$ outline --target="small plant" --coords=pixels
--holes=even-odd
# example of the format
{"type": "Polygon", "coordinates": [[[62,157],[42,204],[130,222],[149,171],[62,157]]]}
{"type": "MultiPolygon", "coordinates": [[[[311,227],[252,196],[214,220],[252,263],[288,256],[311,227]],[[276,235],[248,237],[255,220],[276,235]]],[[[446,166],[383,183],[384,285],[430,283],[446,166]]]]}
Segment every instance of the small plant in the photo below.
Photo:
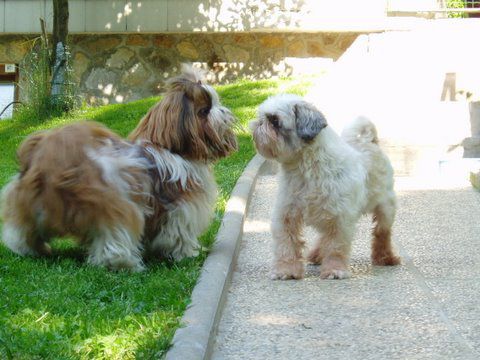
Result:
{"type": "MultiPolygon", "coordinates": [[[[450,8],[461,9],[466,7],[466,1],[464,0],[447,0],[447,8],[450,8]]],[[[465,12],[448,12],[448,17],[451,18],[463,18],[467,17],[465,12]]]]}
{"type": "Polygon", "coordinates": [[[71,61],[70,52],[66,48],[66,65],[67,69],[65,82],[62,94],[53,98],[51,94],[51,81],[52,77],[51,70],[51,51],[48,47],[45,39],[41,36],[35,42],[30,52],[24,59],[20,66],[24,75],[24,79],[20,83],[24,96],[23,105],[19,108],[15,118],[20,121],[28,119],[35,119],[38,121],[42,121],[48,118],[61,115],[69,112],[75,108],[78,102],[75,93],[75,88],[72,79],[71,61]]]}

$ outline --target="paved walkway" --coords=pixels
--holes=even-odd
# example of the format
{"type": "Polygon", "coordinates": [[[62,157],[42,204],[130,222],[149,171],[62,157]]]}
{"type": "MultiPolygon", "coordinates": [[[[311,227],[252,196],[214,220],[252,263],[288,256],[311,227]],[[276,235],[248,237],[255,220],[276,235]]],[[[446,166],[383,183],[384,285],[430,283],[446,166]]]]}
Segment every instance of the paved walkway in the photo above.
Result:
{"type": "Polygon", "coordinates": [[[240,254],[214,344],[213,359],[474,359],[480,358],[480,246],[480,194],[464,181],[441,185],[409,179],[398,179],[396,183],[398,198],[398,214],[394,230],[394,242],[403,259],[403,265],[391,268],[372,267],[369,256],[370,226],[369,219],[364,218],[359,225],[352,255],[352,279],[337,281],[320,280],[318,267],[309,264],[306,279],[299,281],[273,281],[269,279],[271,256],[270,215],[274,201],[277,185],[275,176],[270,172],[259,176],[249,209],[240,254]]]}

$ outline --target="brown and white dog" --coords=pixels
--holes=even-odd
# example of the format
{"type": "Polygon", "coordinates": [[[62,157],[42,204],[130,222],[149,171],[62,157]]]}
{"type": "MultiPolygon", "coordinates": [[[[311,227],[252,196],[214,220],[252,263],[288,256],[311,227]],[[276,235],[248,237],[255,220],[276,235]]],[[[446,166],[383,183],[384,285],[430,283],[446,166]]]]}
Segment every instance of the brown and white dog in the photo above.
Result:
{"type": "Polygon", "coordinates": [[[48,255],[51,251],[48,241],[55,236],[72,236],[88,248],[88,262],[113,269],[130,269],[137,271],[144,269],[143,256],[147,251],[177,260],[197,254],[199,246],[197,238],[208,226],[213,214],[217,191],[211,167],[212,162],[229,154],[237,148],[237,141],[232,129],[235,120],[231,112],[220,104],[219,98],[213,87],[203,84],[198,70],[184,66],[182,75],[169,80],[167,92],[161,101],[151,108],[128,138],[124,140],[100,124],[89,121],[79,122],[53,130],[33,134],[24,141],[18,151],[20,171],[2,191],[3,244],[19,255],[48,255]]]}
{"type": "Polygon", "coordinates": [[[311,262],[322,265],[320,276],[326,279],[340,279],[349,277],[349,259],[356,223],[362,214],[371,212],[375,224],[372,245],[372,261],[374,265],[395,265],[400,263],[400,258],[394,254],[391,244],[391,231],[396,209],[396,200],[393,188],[393,170],[389,160],[379,147],[376,129],[372,122],[365,118],[359,118],[339,136],[328,126],[325,117],[315,107],[298,96],[289,94],[281,94],[268,99],[259,107],[257,120],[251,123],[255,144],[258,152],[267,158],[276,160],[280,165],[278,197],[272,220],[272,230],[274,241],[274,267],[272,277],[276,279],[303,278],[304,272],[302,231],[305,224],[311,226],[318,232],[318,238],[308,258],[311,262]]]}

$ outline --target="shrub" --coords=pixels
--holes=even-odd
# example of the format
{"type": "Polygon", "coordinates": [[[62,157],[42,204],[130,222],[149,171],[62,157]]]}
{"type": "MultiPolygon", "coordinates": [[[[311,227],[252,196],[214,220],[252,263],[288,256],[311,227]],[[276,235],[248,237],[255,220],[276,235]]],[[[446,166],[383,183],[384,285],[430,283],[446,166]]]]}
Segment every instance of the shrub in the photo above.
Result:
{"type": "Polygon", "coordinates": [[[61,115],[69,112],[75,108],[79,102],[75,92],[75,88],[72,79],[72,73],[70,53],[66,48],[66,74],[64,90],[61,96],[52,97],[51,92],[51,81],[52,77],[50,60],[51,58],[51,49],[49,49],[45,39],[42,37],[36,40],[30,52],[24,59],[20,66],[24,77],[21,82],[20,86],[23,93],[22,106],[20,106],[14,118],[20,121],[36,119],[38,121],[42,121],[48,118],[61,115]]]}
{"type": "MultiPolygon", "coordinates": [[[[465,0],[447,0],[447,8],[464,8],[466,7],[465,0]]],[[[448,15],[449,18],[464,18],[466,17],[466,13],[464,12],[449,12],[448,15]]]]}

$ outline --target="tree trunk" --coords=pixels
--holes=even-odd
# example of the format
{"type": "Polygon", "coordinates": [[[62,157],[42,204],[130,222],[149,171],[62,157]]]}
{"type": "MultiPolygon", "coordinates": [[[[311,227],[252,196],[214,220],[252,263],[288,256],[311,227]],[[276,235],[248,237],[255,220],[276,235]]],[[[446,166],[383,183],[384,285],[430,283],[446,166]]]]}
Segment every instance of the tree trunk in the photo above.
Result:
{"type": "Polygon", "coordinates": [[[69,11],[69,7],[68,0],[53,0],[53,11],[54,9],[53,20],[52,49],[52,61],[51,59],[52,66],[55,62],[56,56],[55,54],[58,42],[60,42],[65,45],[67,40],[68,32],[69,11]]]}
{"type": "Polygon", "coordinates": [[[54,103],[56,103],[58,99],[64,92],[66,77],[66,56],[65,49],[68,32],[69,9],[68,4],[68,0],[53,0],[53,7],[54,11],[53,22],[52,47],[52,56],[51,60],[52,70],[52,82],[51,93],[54,103]]]}

